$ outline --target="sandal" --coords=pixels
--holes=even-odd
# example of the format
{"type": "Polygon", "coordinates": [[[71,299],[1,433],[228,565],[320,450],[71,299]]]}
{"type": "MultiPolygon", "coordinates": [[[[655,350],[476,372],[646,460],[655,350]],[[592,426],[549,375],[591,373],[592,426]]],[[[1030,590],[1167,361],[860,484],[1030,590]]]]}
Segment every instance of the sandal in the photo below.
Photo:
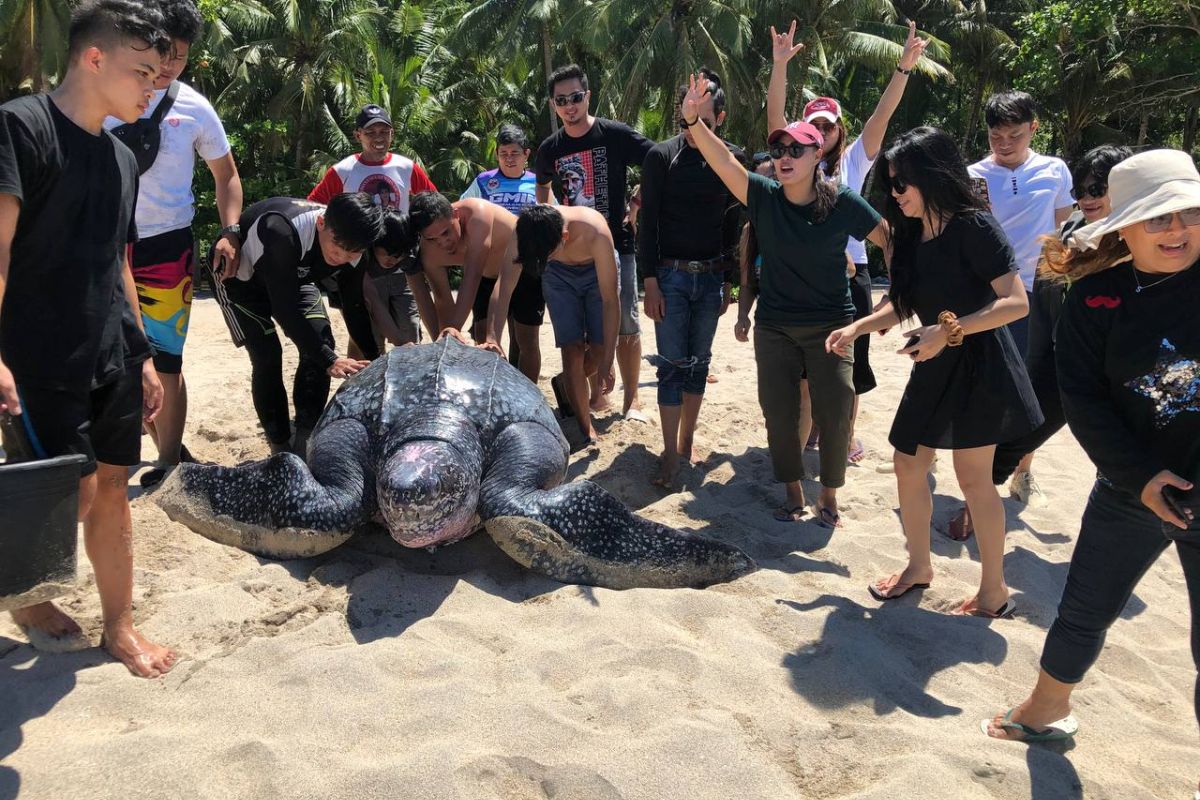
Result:
{"type": "Polygon", "coordinates": [[[898,599],[913,590],[921,590],[929,588],[930,583],[926,582],[911,583],[907,584],[898,582],[886,590],[887,594],[877,588],[877,584],[868,584],[868,590],[874,599],[883,602],[898,599]]]}
{"type": "MultiPolygon", "coordinates": [[[[1012,720],[1012,716],[1016,709],[1014,708],[1007,711],[998,727],[1004,730],[1013,730],[1018,731],[1022,734],[1022,738],[1009,740],[1032,744],[1066,740],[1074,737],[1079,729],[1078,721],[1071,715],[1051,723],[1040,731],[1032,727],[1012,720]]],[[[995,738],[989,732],[990,718],[980,721],[980,727],[983,733],[991,738],[995,738]]]]}
{"type": "Polygon", "coordinates": [[[848,453],[847,459],[849,464],[856,465],[865,458],[865,449],[861,441],[856,438],[853,441],[848,453]]]}
{"type": "Polygon", "coordinates": [[[817,523],[822,526],[833,529],[840,527],[840,513],[818,505],[813,505],[813,512],[817,519],[817,523]]]}
{"type": "Polygon", "coordinates": [[[989,611],[978,607],[968,609],[965,602],[955,613],[957,615],[979,617],[992,620],[1012,617],[1017,607],[1014,599],[1010,597],[1003,605],[994,611],[989,611]]]}
{"type": "Polygon", "coordinates": [[[796,522],[802,519],[807,508],[802,504],[791,506],[785,505],[776,510],[773,515],[774,519],[781,522],[796,522]]]}

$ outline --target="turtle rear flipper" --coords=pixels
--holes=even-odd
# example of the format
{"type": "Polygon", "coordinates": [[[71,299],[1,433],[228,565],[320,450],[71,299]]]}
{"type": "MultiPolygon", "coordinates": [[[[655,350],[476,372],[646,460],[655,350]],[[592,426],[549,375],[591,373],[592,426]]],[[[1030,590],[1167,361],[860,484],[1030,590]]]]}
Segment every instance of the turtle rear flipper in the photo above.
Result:
{"type": "Polygon", "coordinates": [[[653,523],[629,511],[621,502],[592,481],[581,481],[546,489],[546,455],[557,442],[549,432],[533,423],[510,426],[499,438],[481,492],[481,515],[490,536],[509,556],[525,566],[562,582],[620,589],[639,587],[671,588],[688,587],[699,588],[732,580],[755,569],[755,563],[737,547],[653,523]]]}
{"type": "Polygon", "coordinates": [[[211,540],[266,557],[281,559],[310,557],[324,553],[348,540],[357,524],[367,518],[365,492],[373,492],[364,467],[368,441],[365,429],[355,420],[343,419],[324,427],[310,442],[310,457],[315,468],[311,471],[304,461],[292,453],[281,453],[259,462],[231,468],[184,463],[174,470],[154,496],[172,520],[178,521],[211,540]]]}

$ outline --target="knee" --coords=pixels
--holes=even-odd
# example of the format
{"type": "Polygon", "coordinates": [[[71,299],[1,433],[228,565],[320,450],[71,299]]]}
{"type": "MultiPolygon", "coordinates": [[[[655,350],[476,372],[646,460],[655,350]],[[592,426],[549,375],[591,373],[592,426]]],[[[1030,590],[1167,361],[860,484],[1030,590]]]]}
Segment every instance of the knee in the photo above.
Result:
{"type": "Polygon", "coordinates": [[[965,497],[972,498],[987,499],[991,496],[999,497],[998,493],[989,473],[981,474],[973,471],[963,474],[956,474],[958,484],[965,497]]]}
{"type": "Polygon", "coordinates": [[[918,455],[911,455],[895,450],[893,456],[894,471],[898,481],[924,480],[928,470],[928,461],[918,455]]]}

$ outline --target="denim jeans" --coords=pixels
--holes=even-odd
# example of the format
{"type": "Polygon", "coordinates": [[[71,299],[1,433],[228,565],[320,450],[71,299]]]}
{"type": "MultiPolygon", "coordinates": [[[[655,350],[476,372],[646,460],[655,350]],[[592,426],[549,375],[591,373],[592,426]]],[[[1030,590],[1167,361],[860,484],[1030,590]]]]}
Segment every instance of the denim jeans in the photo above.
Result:
{"type": "Polygon", "coordinates": [[[663,268],[658,271],[658,283],[665,307],[664,320],[655,323],[658,356],[654,360],[657,367],[658,388],[657,392],[658,404],[666,406],[677,406],[683,403],[683,394],[704,395],[713,342],[722,303],[722,272],[691,273],[673,268],[663,268]]]}
{"type": "MultiPolygon", "coordinates": [[[[1200,667],[1200,533],[1195,524],[1187,533],[1173,529],[1166,536],[1162,522],[1137,499],[1126,493],[1098,482],[1092,492],[1085,510],[1057,616],[1048,633],[1041,660],[1041,667],[1056,680],[1070,684],[1079,683],[1101,653],[1108,628],[1116,621],[1140,579],[1174,539],[1182,566],[1191,608],[1191,645],[1194,662],[1200,667]]],[[[1199,682],[1194,690],[1195,714],[1200,722],[1200,686],[1199,682]]],[[[1153,624],[1140,619],[1136,624],[1153,624]]]]}

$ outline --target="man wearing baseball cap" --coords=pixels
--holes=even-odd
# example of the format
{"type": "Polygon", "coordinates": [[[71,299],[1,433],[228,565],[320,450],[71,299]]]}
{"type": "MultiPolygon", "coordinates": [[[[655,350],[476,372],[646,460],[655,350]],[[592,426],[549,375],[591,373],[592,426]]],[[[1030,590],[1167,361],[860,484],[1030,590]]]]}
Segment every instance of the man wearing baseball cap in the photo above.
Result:
{"type": "MultiPolygon", "coordinates": [[[[308,195],[308,200],[327,205],[333,197],[344,192],[362,192],[370,196],[374,202],[385,210],[395,210],[407,215],[410,195],[438,190],[423,169],[411,159],[390,151],[394,132],[391,119],[386,109],[376,104],[367,104],[362,107],[355,120],[354,136],[363,150],[340,161],[329,168],[321,181],[308,195]]],[[[376,357],[379,353],[379,344],[375,341],[359,341],[365,337],[365,332],[351,332],[350,358],[376,357]]],[[[364,301],[358,296],[342,298],[332,287],[325,287],[329,293],[330,305],[340,309],[346,304],[356,305],[364,301]]],[[[409,292],[409,317],[416,320],[416,305],[409,292]]]]}

